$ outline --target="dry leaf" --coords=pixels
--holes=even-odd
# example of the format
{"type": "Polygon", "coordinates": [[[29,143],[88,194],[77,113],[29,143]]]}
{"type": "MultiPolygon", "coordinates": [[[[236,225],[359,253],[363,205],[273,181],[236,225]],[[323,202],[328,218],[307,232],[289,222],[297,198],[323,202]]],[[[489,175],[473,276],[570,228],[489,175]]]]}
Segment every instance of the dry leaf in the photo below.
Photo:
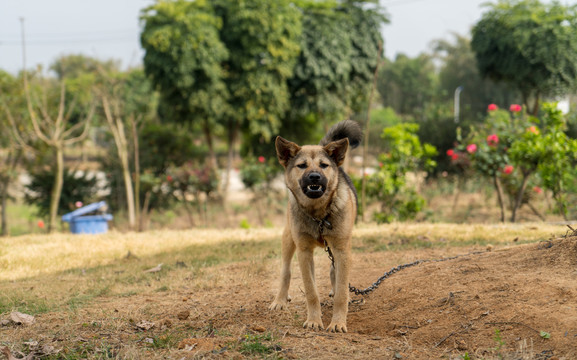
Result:
{"type": "Polygon", "coordinates": [[[258,325],[253,325],[251,328],[251,330],[258,332],[262,332],[261,333],[266,331],[266,328],[258,325]]]}
{"type": "Polygon", "coordinates": [[[190,315],[190,311],[188,310],[182,310],[184,311],[180,311],[177,315],[177,318],[180,320],[186,320],[190,315]]]}
{"type": "Polygon", "coordinates": [[[153,322],[145,321],[144,320],[135,325],[138,329],[146,331],[154,327],[155,325],[153,322]]]}
{"type": "Polygon", "coordinates": [[[164,264],[160,263],[162,264],[158,264],[157,266],[150,269],[144,271],[145,273],[149,273],[158,272],[162,270],[162,265],[164,264]]]}
{"type": "Polygon", "coordinates": [[[35,321],[35,317],[31,315],[25,314],[15,311],[10,314],[11,321],[12,320],[15,324],[29,325],[33,324],[35,321]]]}

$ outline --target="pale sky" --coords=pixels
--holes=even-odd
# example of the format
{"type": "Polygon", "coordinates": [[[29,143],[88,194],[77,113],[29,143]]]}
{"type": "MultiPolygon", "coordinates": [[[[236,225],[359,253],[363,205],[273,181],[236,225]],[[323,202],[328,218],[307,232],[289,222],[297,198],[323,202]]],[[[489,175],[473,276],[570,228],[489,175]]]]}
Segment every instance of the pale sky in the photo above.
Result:
{"type": "MultiPolygon", "coordinates": [[[[102,59],[120,59],[123,68],[140,65],[142,61],[143,52],[139,44],[139,36],[140,28],[138,19],[140,10],[155,1],[149,0],[0,0],[0,69],[15,73],[22,68],[21,25],[20,18],[24,18],[26,39],[26,65],[30,67],[42,64],[46,69],[59,55],[82,54],[102,59]]],[[[488,0],[379,0],[390,16],[391,23],[383,28],[385,43],[385,56],[392,59],[399,53],[404,53],[412,57],[427,51],[432,40],[442,39],[451,40],[453,32],[463,35],[468,35],[473,24],[479,20],[484,9],[480,6],[488,0]]],[[[562,3],[577,3],[577,0],[570,0],[562,3]]]]}

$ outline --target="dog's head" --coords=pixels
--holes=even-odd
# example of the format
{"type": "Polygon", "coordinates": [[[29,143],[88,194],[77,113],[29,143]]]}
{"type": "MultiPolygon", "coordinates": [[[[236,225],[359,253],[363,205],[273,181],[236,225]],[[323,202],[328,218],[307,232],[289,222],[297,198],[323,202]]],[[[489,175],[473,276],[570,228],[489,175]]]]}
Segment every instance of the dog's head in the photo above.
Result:
{"type": "Polygon", "coordinates": [[[279,136],[277,136],[275,143],[278,158],[280,163],[286,170],[286,180],[287,184],[295,196],[302,194],[310,199],[316,199],[320,198],[328,192],[336,187],[338,176],[338,168],[344,161],[349,143],[347,138],[332,142],[324,146],[316,145],[306,145],[302,147],[279,136]]]}

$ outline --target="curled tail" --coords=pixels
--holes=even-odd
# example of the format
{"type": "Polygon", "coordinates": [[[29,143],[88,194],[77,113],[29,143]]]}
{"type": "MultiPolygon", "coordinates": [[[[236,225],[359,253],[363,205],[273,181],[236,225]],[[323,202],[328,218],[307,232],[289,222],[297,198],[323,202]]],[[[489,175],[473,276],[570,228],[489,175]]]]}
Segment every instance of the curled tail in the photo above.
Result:
{"type": "Polygon", "coordinates": [[[363,135],[362,130],[360,126],[356,121],[348,120],[344,120],[334,125],[330,128],[325,136],[320,141],[319,145],[323,146],[333,141],[336,141],[341,139],[348,138],[350,147],[355,148],[359,145],[362,139],[363,135]]]}

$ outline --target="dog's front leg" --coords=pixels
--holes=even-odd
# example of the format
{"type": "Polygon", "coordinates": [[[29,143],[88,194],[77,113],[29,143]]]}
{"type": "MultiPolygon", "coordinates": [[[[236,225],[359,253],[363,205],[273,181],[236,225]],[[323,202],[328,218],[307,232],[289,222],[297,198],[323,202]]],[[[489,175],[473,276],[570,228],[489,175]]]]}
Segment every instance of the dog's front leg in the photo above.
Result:
{"type": "Polygon", "coordinates": [[[297,256],[305,289],[305,293],[307,304],[307,319],[303,325],[304,328],[309,328],[315,330],[321,330],[323,327],[321,316],[321,310],[319,298],[314,277],[314,269],[313,248],[297,249],[297,256]]]}
{"type": "Polygon", "coordinates": [[[347,328],[346,323],[347,319],[349,295],[349,287],[348,289],[349,279],[350,259],[351,257],[350,250],[346,248],[342,249],[334,248],[333,252],[335,267],[334,271],[335,281],[333,289],[334,291],[334,300],[332,321],[326,330],[332,332],[347,332],[347,328]]]}
{"type": "Polygon", "coordinates": [[[280,310],[288,308],[288,302],[290,299],[288,293],[291,277],[291,263],[296,247],[289,228],[288,227],[283,231],[282,242],[282,248],[281,252],[282,262],[280,282],[280,288],[276,297],[272,304],[269,307],[270,310],[280,310]]]}

